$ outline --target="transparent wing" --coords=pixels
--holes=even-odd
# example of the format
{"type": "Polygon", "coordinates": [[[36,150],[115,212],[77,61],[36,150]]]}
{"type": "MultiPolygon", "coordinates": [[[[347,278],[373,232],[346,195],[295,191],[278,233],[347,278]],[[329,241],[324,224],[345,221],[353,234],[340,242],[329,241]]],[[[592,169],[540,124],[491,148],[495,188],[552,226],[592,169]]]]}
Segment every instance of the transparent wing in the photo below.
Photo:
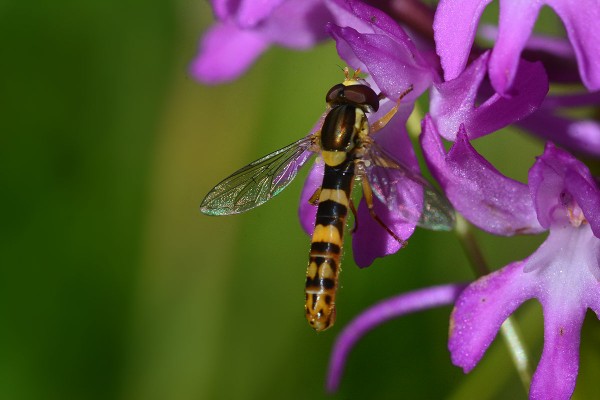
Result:
{"type": "Polygon", "coordinates": [[[365,155],[364,172],[375,196],[388,207],[390,211],[399,213],[406,221],[415,223],[423,228],[435,230],[451,230],[455,222],[455,216],[453,208],[444,195],[438,192],[427,180],[413,172],[382,149],[377,143],[373,142],[369,147],[365,155]]]}
{"type": "Polygon", "coordinates": [[[313,154],[312,146],[314,136],[311,135],[263,157],[251,163],[237,171],[214,187],[206,196],[202,202],[200,208],[201,212],[210,215],[225,215],[241,213],[254,208],[264,203],[282,191],[295,177],[302,166],[313,154]]]}

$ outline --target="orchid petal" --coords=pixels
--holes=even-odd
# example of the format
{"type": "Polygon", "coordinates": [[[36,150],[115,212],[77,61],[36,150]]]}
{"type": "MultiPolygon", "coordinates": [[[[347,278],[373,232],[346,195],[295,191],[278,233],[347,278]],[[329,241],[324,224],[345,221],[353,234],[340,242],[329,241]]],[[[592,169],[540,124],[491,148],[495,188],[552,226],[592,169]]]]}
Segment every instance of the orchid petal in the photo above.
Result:
{"type": "Polygon", "coordinates": [[[264,20],[272,14],[275,9],[286,0],[241,0],[236,12],[236,20],[238,25],[242,28],[248,28],[253,27],[264,20]]]}
{"type": "Polygon", "coordinates": [[[449,341],[448,345],[453,363],[463,368],[466,373],[472,370],[482,357],[493,340],[505,319],[511,314],[524,302],[534,296],[533,286],[522,280],[522,262],[515,262],[499,270],[481,278],[466,288],[458,298],[451,317],[449,341]]]}
{"type": "Polygon", "coordinates": [[[578,372],[579,360],[579,349],[581,329],[585,315],[585,307],[580,307],[576,309],[563,307],[546,307],[544,311],[544,344],[540,361],[532,379],[529,396],[531,400],[558,399],[570,399],[575,387],[578,372]]]}
{"type": "Polygon", "coordinates": [[[489,72],[492,85],[497,92],[503,94],[511,93],[511,87],[519,87],[513,84],[520,58],[520,54],[524,48],[531,33],[541,6],[543,2],[521,1],[502,1],[499,14],[499,30],[498,39],[495,43],[489,65],[489,72]]]}
{"type": "MultiPolygon", "coordinates": [[[[573,191],[568,189],[565,177],[568,171],[574,174],[578,174],[585,178],[589,186],[593,184],[593,180],[586,166],[566,152],[548,143],[544,152],[536,161],[529,173],[529,185],[531,194],[535,207],[538,219],[541,225],[548,229],[554,223],[564,224],[569,223],[568,207],[571,200],[568,196],[574,196],[583,190],[583,193],[592,194],[588,189],[571,186],[573,191]]],[[[593,202],[597,201],[597,193],[593,199],[586,199],[584,195],[578,194],[576,200],[582,200],[593,214],[594,209],[593,202]]]]}
{"type": "Polygon", "coordinates": [[[420,138],[426,162],[435,177],[441,185],[453,206],[470,221],[482,229],[495,234],[508,236],[516,234],[535,233],[542,231],[535,214],[528,187],[524,184],[511,179],[501,174],[470,145],[463,127],[459,132],[454,145],[447,156],[431,118],[427,115],[423,123],[423,131],[420,138]]]}
{"type": "Polygon", "coordinates": [[[570,169],[565,175],[565,181],[567,190],[572,194],[581,209],[595,236],[600,238],[600,191],[594,182],[590,180],[590,176],[586,177],[570,169]]]}
{"type": "Polygon", "coordinates": [[[466,285],[456,284],[448,284],[423,289],[407,293],[379,302],[362,313],[347,325],[337,338],[331,355],[327,383],[327,391],[332,392],[336,391],[339,385],[347,357],[354,346],[366,333],[378,326],[392,319],[423,310],[452,304],[466,285]]]}
{"type": "Polygon", "coordinates": [[[434,35],[437,53],[440,57],[445,79],[447,81],[457,78],[465,68],[476,33],[479,20],[485,8],[493,0],[472,0],[457,2],[453,0],[441,0],[438,5],[434,19],[434,35]]]}
{"type": "Polygon", "coordinates": [[[600,89],[600,64],[597,57],[600,52],[600,27],[598,23],[600,19],[600,8],[596,0],[580,0],[576,2],[560,0],[547,0],[547,2],[556,12],[563,21],[567,34],[576,54],[581,78],[585,86],[591,91],[595,91],[600,89]]]}
{"type": "Polygon", "coordinates": [[[333,16],[321,0],[288,1],[283,2],[279,7],[275,8],[269,18],[264,22],[260,28],[261,33],[266,37],[274,44],[278,44],[286,47],[298,49],[306,49],[327,38],[327,33],[324,26],[329,22],[334,20],[333,16]]]}
{"type": "Polygon", "coordinates": [[[600,101],[600,93],[587,93],[553,96],[548,96],[537,111],[523,120],[518,122],[518,125],[539,136],[555,143],[574,150],[595,156],[600,156],[600,123],[592,119],[575,119],[564,115],[572,108],[590,106],[596,106],[600,101]]]}
{"type": "Polygon", "coordinates": [[[233,80],[240,76],[257,58],[269,45],[268,41],[258,32],[249,30],[243,30],[228,21],[214,24],[205,34],[202,40],[199,53],[190,66],[190,73],[197,79],[206,84],[217,84],[233,80]]]}
{"type": "Polygon", "coordinates": [[[515,79],[515,86],[519,89],[509,98],[494,94],[480,105],[476,107],[478,89],[485,76],[489,53],[485,53],[476,60],[456,79],[436,85],[432,88],[431,109],[431,115],[442,135],[449,140],[454,140],[460,124],[464,124],[472,139],[494,132],[529,115],[541,105],[548,91],[548,81],[543,66],[539,63],[532,63],[521,60],[518,73],[515,79]]]}
{"type": "Polygon", "coordinates": [[[224,21],[228,19],[232,16],[235,15],[240,6],[241,0],[211,0],[211,4],[214,12],[216,16],[219,20],[224,21]]]}

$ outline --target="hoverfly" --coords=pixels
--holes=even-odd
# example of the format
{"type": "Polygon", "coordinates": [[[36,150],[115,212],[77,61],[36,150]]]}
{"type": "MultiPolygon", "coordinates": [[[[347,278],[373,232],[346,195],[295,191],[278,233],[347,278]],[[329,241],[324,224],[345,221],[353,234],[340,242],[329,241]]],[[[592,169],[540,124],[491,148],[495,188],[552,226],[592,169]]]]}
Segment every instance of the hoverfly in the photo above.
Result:
{"type": "MultiPolygon", "coordinates": [[[[355,180],[361,180],[363,194],[371,216],[381,226],[403,247],[406,243],[383,222],[374,211],[373,195],[408,221],[430,229],[441,230],[450,230],[454,223],[453,209],[444,197],[440,194],[424,179],[396,160],[377,144],[370,135],[383,128],[396,112],[398,104],[383,117],[370,126],[366,114],[377,111],[383,96],[376,94],[366,82],[358,77],[360,70],[349,76],[348,68],[344,68],[345,81],[330,88],[326,96],[327,112],[320,130],[304,138],[265,156],[238,170],[218,184],[206,195],[200,207],[201,212],[210,215],[227,215],[241,213],[261,205],[282,191],[294,178],[299,170],[313,154],[319,154],[325,164],[322,184],[309,201],[318,206],[311,244],[305,289],[306,300],[305,307],[306,317],[310,325],[317,331],[322,331],[332,326],[335,319],[335,298],[340,267],[345,223],[349,208],[357,216],[351,195],[355,180]],[[420,190],[419,206],[409,205],[396,188],[397,181],[410,180],[420,190]]],[[[399,96],[398,102],[411,91],[412,87],[399,96]]]]}

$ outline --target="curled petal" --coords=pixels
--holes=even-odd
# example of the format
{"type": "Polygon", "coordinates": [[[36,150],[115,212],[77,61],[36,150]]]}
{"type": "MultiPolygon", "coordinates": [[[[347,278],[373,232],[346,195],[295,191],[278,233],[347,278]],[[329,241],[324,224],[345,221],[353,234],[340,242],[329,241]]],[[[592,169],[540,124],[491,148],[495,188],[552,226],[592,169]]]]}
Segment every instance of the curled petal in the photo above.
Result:
{"type": "Polygon", "coordinates": [[[566,188],[573,196],[581,209],[595,236],[600,238],[600,192],[596,184],[587,177],[570,169],[565,176],[566,188]]]}
{"type": "Polygon", "coordinates": [[[420,138],[426,162],[435,177],[441,185],[453,206],[470,221],[482,229],[495,234],[508,236],[516,234],[537,233],[543,230],[537,219],[528,187],[524,184],[511,179],[501,174],[470,145],[464,127],[459,131],[455,143],[447,155],[431,118],[427,115],[423,123],[423,132],[420,138]]]}
{"type": "Polygon", "coordinates": [[[426,309],[452,304],[466,285],[458,284],[450,284],[427,288],[403,294],[380,302],[363,312],[348,325],[337,338],[331,355],[327,383],[327,389],[331,392],[337,391],[348,355],[356,343],[369,331],[390,320],[405,315],[426,309]]]}
{"type": "Polygon", "coordinates": [[[534,285],[522,279],[522,262],[516,262],[506,266],[502,269],[481,278],[466,288],[457,300],[450,320],[449,349],[451,354],[452,362],[456,365],[463,368],[466,373],[472,370],[482,357],[493,340],[505,319],[511,314],[525,301],[534,296],[534,285]]]}
{"type": "Polygon", "coordinates": [[[303,187],[300,198],[299,211],[299,217],[302,228],[308,235],[312,235],[314,228],[316,219],[317,207],[310,202],[310,200],[313,195],[322,185],[324,170],[324,164],[322,159],[318,158],[311,169],[303,187]]]}
{"type": "Polygon", "coordinates": [[[548,228],[554,223],[569,224],[569,208],[573,206],[572,199],[580,206],[584,203],[589,212],[584,212],[585,217],[589,216],[597,228],[595,213],[596,208],[594,204],[599,201],[597,189],[588,168],[581,162],[565,151],[557,148],[553,144],[548,143],[543,154],[538,157],[534,165],[529,172],[529,186],[539,222],[543,227],[548,228]],[[567,173],[571,177],[579,175],[583,181],[571,182],[566,178],[567,173]]]}
{"type": "Polygon", "coordinates": [[[190,72],[193,77],[206,84],[216,84],[225,82],[235,79],[245,72],[246,70],[268,46],[269,42],[258,31],[242,30],[230,22],[223,22],[214,24],[205,34],[202,40],[199,53],[190,66],[190,72]]]}
{"type": "Polygon", "coordinates": [[[489,55],[487,51],[476,60],[458,77],[454,80],[435,85],[431,95],[431,115],[442,135],[449,140],[454,140],[460,125],[464,124],[472,139],[494,132],[529,115],[541,105],[548,91],[548,80],[541,63],[520,62],[518,73],[515,79],[517,90],[509,97],[503,97],[496,93],[476,107],[478,100],[478,90],[485,76],[489,55]]]}

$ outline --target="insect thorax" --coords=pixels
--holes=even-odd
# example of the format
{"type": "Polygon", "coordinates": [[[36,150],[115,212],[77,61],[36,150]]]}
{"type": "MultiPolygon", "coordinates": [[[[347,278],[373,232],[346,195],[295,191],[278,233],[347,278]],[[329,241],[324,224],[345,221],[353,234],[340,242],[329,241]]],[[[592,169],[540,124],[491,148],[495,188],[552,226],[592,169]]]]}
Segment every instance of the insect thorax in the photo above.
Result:
{"type": "Polygon", "coordinates": [[[353,105],[343,104],[335,107],[330,111],[326,117],[321,130],[320,141],[322,151],[351,152],[355,146],[359,145],[361,140],[368,132],[368,122],[365,112],[360,108],[353,105]]]}

